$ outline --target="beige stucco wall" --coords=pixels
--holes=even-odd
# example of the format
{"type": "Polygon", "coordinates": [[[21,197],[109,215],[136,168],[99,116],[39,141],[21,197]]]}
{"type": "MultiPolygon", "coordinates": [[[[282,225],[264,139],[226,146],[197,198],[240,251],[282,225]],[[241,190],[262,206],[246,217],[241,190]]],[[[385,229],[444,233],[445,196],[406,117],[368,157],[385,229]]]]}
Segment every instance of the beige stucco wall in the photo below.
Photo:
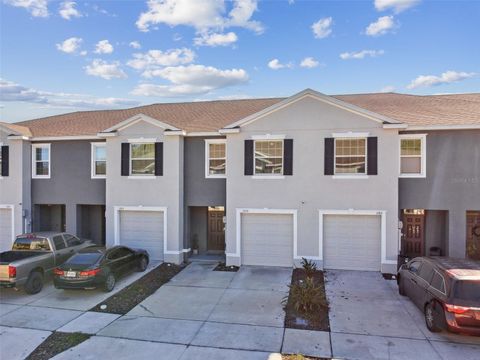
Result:
{"type": "MultiPolygon", "coordinates": [[[[319,257],[319,210],[379,210],[386,211],[386,257],[390,264],[382,263],[382,272],[395,271],[398,243],[398,132],[394,130],[385,130],[380,123],[337,107],[319,101],[311,97],[307,97],[241,128],[241,133],[227,135],[227,207],[226,250],[227,254],[236,254],[236,209],[243,208],[296,209],[298,221],[298,256],[319,257]],[[335,179],[331,176],[324,176],[324,138],[331,137],[333,132],[368,132],[370,136],[378,136],[378,175],[370,176],[366,179],[335,179]],[[256,179],[244,175],[244,140],[251,139],[253,135],[266,135],[282,135],[294,139],[293,152],[293,175],[278,179],[256,179]]],[[[239,264],[241,259],[227,255],[227,262],[231,264],[239,264]]]]}

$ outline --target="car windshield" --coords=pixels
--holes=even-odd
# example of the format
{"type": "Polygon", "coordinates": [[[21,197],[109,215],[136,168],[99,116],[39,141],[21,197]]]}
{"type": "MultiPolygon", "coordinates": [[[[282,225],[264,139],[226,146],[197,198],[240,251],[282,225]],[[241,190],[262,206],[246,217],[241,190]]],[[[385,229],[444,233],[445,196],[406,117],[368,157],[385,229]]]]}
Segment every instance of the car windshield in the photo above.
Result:
{"type": "Polygon", "coordinates": [[[47,239],[45,238],[31,237],[20,237],[15,240],[15,241],[12,247],[12,250],[21,250],[50,251],[50,247],[47,239]]]}
{"type": "Polygon", "coordinates": [[[455,298],[462,300],[475,301],[480,302],[480,281],[475,281],[458,281],[455,286],[455,290],[454,294],[455,298]]]}
{"type": "Polygon", "coordinates": [[[80,253],[71,257],[67,262],[68,264],[75,265],[88,265],[96,263],[102,255],[103,254],[97,253],[80,253]]]}

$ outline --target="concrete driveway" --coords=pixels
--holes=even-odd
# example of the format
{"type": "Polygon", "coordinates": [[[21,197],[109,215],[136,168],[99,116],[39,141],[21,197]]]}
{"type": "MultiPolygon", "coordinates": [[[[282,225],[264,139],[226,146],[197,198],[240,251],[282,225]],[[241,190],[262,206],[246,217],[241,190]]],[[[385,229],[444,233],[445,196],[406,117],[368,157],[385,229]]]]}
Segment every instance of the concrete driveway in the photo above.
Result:
{"type": "MultiPolygon", "coordinates": [[[[119,317],[119,315],[93,313],[86,311],[146,274],[135,272],[120,279],[117,283],[114,292],[106,293],[101,290],[61,290],[55,289],[51,281],[47,282],[40,293],[33,295],[26,294],[23,290],[8,289],[0,288],[0,340],[2,357],[10,359],[22,359],[37,347],[53,331],[82,331],[88,333],[95,333],[119,317]]],[[[153,269],[161,263],[153,261],[148,267],[147,272],[153,269]]]]}
{"type": "Polygon", "coordinates": [[[480,359],[480,338],[451,334],[445,332],[438,334],[431,334],[424,324],[423,313],[413,305],[409,299],[399,295],[395,280],[384,280],[380,273],[372,272],[346,271],[327,271],[326,291],[330,304],[330,318],[332,351],[335,358],[356,359],[449,359],[476,360],[480,359]]]}

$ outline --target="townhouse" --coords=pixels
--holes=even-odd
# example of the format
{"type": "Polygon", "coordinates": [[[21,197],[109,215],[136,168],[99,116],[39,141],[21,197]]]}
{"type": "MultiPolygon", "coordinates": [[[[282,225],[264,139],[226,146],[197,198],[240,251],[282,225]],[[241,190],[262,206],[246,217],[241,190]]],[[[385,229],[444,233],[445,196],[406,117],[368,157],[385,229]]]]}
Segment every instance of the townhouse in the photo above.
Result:
{"type": "Polygon", "coordinates": [[[436,254],[480,259],[480,94],[417,96],[390,93],[329,96],[308,89],[288,98],[282,98],[159,104],[121,110],[77,112],[14,124],[0,123],[0,144],[2,148],[0,187],[0,244],[3,250],[9,247],[15,234],[31,231],[54,230],[71,232],[105,245],[122,244],[147,249],[153,259],[179,263],[187,257],[219,257],[234,265],[294,266],[305,256],[326,268],[395,272],[398,254],[410,256],[436,254]]]}

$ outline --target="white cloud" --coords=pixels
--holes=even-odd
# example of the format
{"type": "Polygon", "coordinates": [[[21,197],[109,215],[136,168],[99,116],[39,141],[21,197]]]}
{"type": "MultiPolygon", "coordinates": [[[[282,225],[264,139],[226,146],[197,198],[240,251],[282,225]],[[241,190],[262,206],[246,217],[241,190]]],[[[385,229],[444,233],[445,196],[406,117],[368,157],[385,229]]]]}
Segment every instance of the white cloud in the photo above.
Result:
{"type": "Polygon", "coordinates": [[[62,3],[61,4],[59,10],[59,15],[63,18],[67,20],[69,20],[74,17],[81,17],[83,16],[81,12],[77,9],[75,8],[77,4],[73,1],[66,1],[62,3]]]}
{"type": "Polygon", "coordinates": [[[268,62],[268,67],[274,70],[278,70],[284,68],[292,68],[293,66],[293,64],[292,63],[282,64],[279,60],[275,58],[268,62]]]}
{"type": "Polygon", "coordinates": [[[100,40],[96,45],[95,51],[93,51],[97,54],[111,54],[114,50],[113,46],[110,44],[108,40],[100,40]]]}
{"type": "Polygon", "coordinates": [[[384,17],[379,17],[376,21],[368,25],[368,26],[365,31],[367,35],[372,36],[378,36],[383,35],[394,29],[394,28],[398,26],[395,22],[393,16],[382,16],[384,17]]]}
{"type": "Polygon", "coordinates": [[[363,51],[353,52],[345,52],[340,54],[340,58],[344,60],[353,59],[362,59],[366,57],[376,57],[380,56],[384,54],[384,50],[361,50],[363,51]]]}
{"type": "Polygon", "coordinates": [[[233,31],[225,34],[219,33],[203,33],[196,37],[194,40],[195,45],[200,46],[208,46],[212,47],[219,46],[227,46],[235,43],[238,39],[237,35],[233,31]]]}
{"type": "Polygon", "coordinates": [[[379,91],[383,93],[388,93],[393,92],[397,89],[395,87],[391,85],[388,85],[384,87],[379,91]]]}
{"type": "Polygon", "coordinates": [[[58,50],[69,54],[76,54],[79,49],[80,48],[83,41],[81,38],[73,37],[72,37],[65,40],[61,43],[57,43],[56,46],[58,50]]]}
{"type": "Polygon", "coordinates": [[[407,87],[409,89],[414,89],[420,87],[427,87],[448,84],[456,82],[470,78],[478,74],[471,72],[473,73],[450,71],[446,71],[439,76],[431,75],[420,75],[410,83],[407,87]]]}
{"type": "Polygon", "coordinates": [[[133,41],[129,43],[129,46],[135,49],[139,49],[141,48],[141,44],[137,41],[133,41]]]}
{"type": "Polygon", "coordinates": [[[221,30],[228,27],[241,27],[250,29],[258,33],[262,33],[263,29],[262,24],[251,19],[252,15],[257,9],[257,0],[237,0],[233,1],[233,7],[226,17],[226,5],[224,0],[147,0],[147,6],[148,8],[146,12],[141,13],[136,23],[139,30],[144,32],[149,31],[152,25],[163,24],[171,26],[184,25],[193,27],[199,31],[205,31],[211,29],[221,30]]]}
{"type": "Polygon", "coordinates": [[[135,100],[111,97],[107,98],[98,98],[91,95],[80,94],[60,93],[41,91],[26,87],[4,79],[0,79],[0,101],[11,102],[24,102],[49,105],[50,106],[58,106],[70,108],[94,108],[98,109],[103,108],[134,106],[139,105],[139,102],[135,100]]]}
{"type": "Polygon", "coordinates": [[[15,7],[20,7],[25,9],[34,17],[48,17],[49,15],[47,4],[47,0],[4,0],[5,3],[15,7]]]}
{"type": "Polygon", "coordinates": [[[375,0],[374,2],[375,8],[379,11],[384,11],[389,9],[393,9],[395,13],[399,13],[417,5],[420,3],[420,0],[375,0]]]}
{"type": "Polygon", "coordinates": [[[315,38],[325,38],[329,36],[332,32],[331,26],[333,25],[333,21],[332,17],[326,17],[328,18],[324,18],[320,19],[311,26],[312,30],[314,34],[315,38]]]}
{"type": "Polygon", "coordinates": [[[109,63],[103,60],[99,59],[94,59],[90,64],[85,67],[86,74],[93,76],[101,77],[102,78],[108,80],[115,78],[126,78],[127,76],[124,71],[120,67],[120,63],[116,61],[109,63]]]}
{"type": "Polygon", "coordinates": [[[151,71],[157,70],[165,66],[172,66],[184,64],[188,64],[194,61],[195,57],[195,52],[186,48],[180,48],[178,49],[171,49],[166,51],[156,50],[150,50],[145,53],[137,53],[133,54],[133,58],[127,62],[127,65],[137,70],[142,70],[143,72],[142,76],[151,77],[151,71]]]}
{"type": "Polygon", "coordinates": [[[319,64],[319,62],[312,57],[306,57],[301,61],[300,66],[306,68],[314,68],[318,66],[319,64]]]}
{"type": "Polygon", "coordinates": [[[181,96],[205,94],[214,90],[231,86],[242,84],[247,82],[249,78],[247,72],[242,69],[221,70],[214,67],[201,65],[190,65],[186,66],[167,67],[153,71],[152,76],[160,77],[172,83],[168,85],[144,84],[140,84],[132,91],[132,95],[145,96],[177,97],[181,96]]]}

